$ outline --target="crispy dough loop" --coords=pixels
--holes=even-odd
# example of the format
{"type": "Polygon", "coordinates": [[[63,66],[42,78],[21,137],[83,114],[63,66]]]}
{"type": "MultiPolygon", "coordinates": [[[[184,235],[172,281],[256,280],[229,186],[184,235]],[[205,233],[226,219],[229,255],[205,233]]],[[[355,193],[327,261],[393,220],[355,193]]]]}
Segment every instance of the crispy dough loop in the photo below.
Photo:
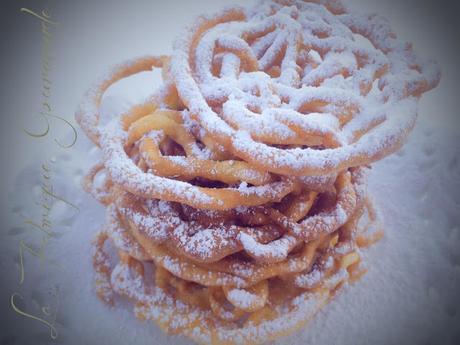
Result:
{"type": "MultiPolygon", "coordinates": [[[[75,115],[77,121],[88,137],[92,140],[95,145],[100,146],[99,139],[100,139],[99,124],[99,107],[104,93],[114,83],[128,76],[144,71],[149,71],[154,67],[161,68],[170,58],[167,56],[147,56],[123,63],[112,67],[105,77],[97,81],[88,91],[84,97],[85,101],[81,103],[75,115]]],[[[155,109],[155,103],[149,103],[149,110],[155,109]]],[[[136,116],[137,111],[133,111],[133,116],[136,116]]]]}
{"type": "Polygon", "coordinates": [[[112,190],[113,184],[110,178],[107,174],[103,163],[98,163],[92,167],[85,176],[82,182],[83,189],[101,203],[106,206],[114,202],[114,197],[111,192],[112,190]],[[101,173],[104,174],[103,179],[101,186],[95,186],[95,180],[96,176],[101,173]]]}

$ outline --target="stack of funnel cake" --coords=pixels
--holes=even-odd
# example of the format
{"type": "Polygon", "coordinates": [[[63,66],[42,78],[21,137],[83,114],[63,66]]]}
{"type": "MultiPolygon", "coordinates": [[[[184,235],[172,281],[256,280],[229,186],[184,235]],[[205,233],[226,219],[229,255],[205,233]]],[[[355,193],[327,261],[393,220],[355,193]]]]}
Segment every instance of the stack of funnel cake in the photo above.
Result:
{"type": "Polygon", "coordinates": [[[399,42],[385,20],[379,16],[350,14],[340,1],[265,1],[250,9],[233,7],[211,16],[198,17],[176,41],[172,56],[143,57],[115,66],[89,90],[76,115],[78,121],[90,139],[102,150],[103,160],[90,171],[84,182],[84,188],[107,207],[107,223],[95,240],[94,262],[97,295],[111,305],[119,295],[132,300],[137,318],[154,320],[166,331],[187,336],[199,343],[226,344],[248,344],[265,342],[299,329],[346,284],[358,280],[364,272],[362,250],[377,241],[382,235],[376,213],[366,193],[366,175],[369,164],[397,150],[415,124],[419,97],[438,83],[439,73],[435,63],[418,59],[409,44],[399,42]],[[162,81],[150,98],[102,126],[99,120],[99,105],[106,89],[120,79],[153,68],[162,68],[162,81]],[[110,254],[110,248],[115,249],[116,257],[110,254]]]}

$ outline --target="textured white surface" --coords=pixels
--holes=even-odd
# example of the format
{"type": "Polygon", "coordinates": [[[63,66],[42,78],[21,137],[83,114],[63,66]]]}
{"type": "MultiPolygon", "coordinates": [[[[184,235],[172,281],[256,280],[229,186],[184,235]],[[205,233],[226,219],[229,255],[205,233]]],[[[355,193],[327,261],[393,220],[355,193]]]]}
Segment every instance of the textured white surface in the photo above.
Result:
{"type": "MultiPolygon", "coordinates": [[[[431,36],[420,20],[405,21],[401,7],[384,5],[374,2],[352,1],[361,7],[388,15],[401,37],[415,42],[415,46],[423,54],[438,59],[443,70],[443,77],[439,88],[422,98],[418,123],[402,151],[374,165],[370,178],[370,190],[384,218],[386,237],[370,250],[368,257],[369,272],[362,280],[339,295],[302,331],[280,341],[275,344],[438,344],[459,343],[460,333],[454,328],[460,324],[460,227],[460,147],[457,115],[458,101],[451,92],[455,89],[457,72],[455,62],[443,42],[427,42],[431,36]]],[[[6,182],[11,229],[5,228],[6,240],[1,243],[1,269],[12,279],[4,284],[11,291],[16,290],[17,252],[19,240],[26,234],[15,225],[21,222],[20,214],[32,214],[39,211],[32,201],[39,197],[40,163],[56,153],[54,180],[55,189],[61,196],[78,204],[80,210],[77,214],[61,203],[54,204],[52,215],[59,237],[51,241],[47,249],[47,256],[59,262],[61,269],[45,264],[41,269],[38,260],[26,260],[26,282],[21,291],[28,301],[27,306],[33,311],[35,301],[45,301],[50,283],[61,286],[61,303],[56,324],[61,342],[67,344],[190,344],[187,339],[165,336],[155,325],[136,321],[129,304],[122,304],[110,309],[97,300],[94,290],[90,253],[90,241],[105,219],[103,208],[81,190],[79,183],[82,173],[100,156],[81,132],[76,147],[67,152],[55,149],[51,140],[48,146],[31,147],[30,152],[22,154],[11,168],[11,179],[6,182]]],[[[168,53],[174,36],[193,14],[218,8],[233,1],[186,3],[155,6],[142,3],[139,7],[94,7],[91,11],[77,6],[61,10],[65,26],[60,34],[56,57],[55,85],[63,85],[63,89],[55,92],[62,97],[55,101],[70,116],[85,88],[105,66],[144,53],[168,53]],[[75,87],[70,87],[65,83],[69,74],[75,79],[75,87]],[[71,30],[76,29],[76,36],[68,36],[71,30]],[[174,7],[177,15],[170,16],[174,7]]],[[[105,115],[118,112],[148,93],[154,78],[145,74],[114,86],[106,96],[103,107],[105,115]]],[[[25,344],[30,335],[20,329],[36,327],[37,342],[47,343],[49,339],[46,327],[18,317],[8,333],[25,344]]],[[[9,307],[4,303],[2,311],[9,307]]]]}

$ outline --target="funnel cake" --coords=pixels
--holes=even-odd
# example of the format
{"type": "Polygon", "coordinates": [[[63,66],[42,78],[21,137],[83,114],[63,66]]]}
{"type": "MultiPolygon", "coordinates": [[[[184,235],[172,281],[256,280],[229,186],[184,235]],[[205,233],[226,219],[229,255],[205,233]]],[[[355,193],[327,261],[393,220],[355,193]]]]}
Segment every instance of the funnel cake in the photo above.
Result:
{"type": "Polygon", "coordinates": [[[340,1],[264,1],[252,8],[231,7],[215,15],[198,17],[176,41],[172,56],[148,56],[128,61],[109,70],[87,93],[76,114],[76,119],[90,139],[102,150],[103,159],[90,170],[83,182],[84,189],[107,207],[107,224],[95,237],[93,262],[96,274],[96,292],[103,301],[112,305],[120,295],[132,301],[136,317],[145,320],[153,320],[166,332],[184,335],[202,344],[257,344],[272,340],[299,329],[344,286],[357,280],[366,272],[361,252],[383,236],[378,215],[366,192],[366,177],[369,164],[397,150],[402,144],[415,123],[418,98],[439,83],[439,72],[435,63],[418,59],[410,44],[400,43],[383,17],[349,13],[340,1]],[[101,98],[109,86],[121,79],[154,68],[161,68],[163,81],[145,102],[114,118],[106,125],[100,124],[99,113],[101,98]]]}
{"type": "Polygon", "coordinates": [[[285,175],[306,175],[336,172],[351,166],[364,165],[382,158],[398,149],[414,124],[417,113],[417,100],[420,95],[434,87],[439,82],[439,73],[435,63],[422,61],[414,55],[411,45],[399,42],[386,21],[378,16],[364,16],[347,13],[344,7],[327,2],[280,1],[263,3],[249,11],[236,8],[226,10],[213,17],[201,17],[176,41],[171,70],[181,99],[190,111],[191,115],[215,141],[223,145],[233,154],[262,169],[285,175]]]}

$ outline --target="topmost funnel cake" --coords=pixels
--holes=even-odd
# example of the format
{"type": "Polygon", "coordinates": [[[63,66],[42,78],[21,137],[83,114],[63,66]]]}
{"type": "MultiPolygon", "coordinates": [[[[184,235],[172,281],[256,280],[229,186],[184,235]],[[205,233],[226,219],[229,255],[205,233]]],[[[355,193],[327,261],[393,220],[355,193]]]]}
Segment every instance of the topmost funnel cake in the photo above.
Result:
{"type": "Polygon", "coordinates": [[[217,143],[221,144],[233,154],[262,169],[285,175],[307,175],[337,172],[348,167],[366,164],[377,160],[399,148],[414,124],[417,112],[417,99],[425,92],[436,86],[439,80],[439,71],[434,63],[417,58],[410,44],[398,41],[386,20],[376,15],[359,15],[348,13],[339,1],[280,1],[266,2],[248,10],[234,8],[226,10],[212,17],[202,17],[195,21],[175,43],[171,66],[171,71],[181,99],[189,110],[191,115],[217,143]]]}
{"type": "Polygon", "coordinates": [[[114,67],[89,90],[75,117],[90,139],[103,150],[103,160],[92,169],[84,181],[84,188],[107,207],[107,224],[96,236],[93,261],[96,272],[96,289],[99,297],[112,305],[119,294],[134,301],[136,317],[154,320],[166,331],[187,336],[200,343],[225,344],[249,344],[262,343],[290,333],[302,326],[347,283],[356,281],[365,273],[361,251],[382,237],[377,215],[366,193],[367,165],[399,149],[415,123],[418,97],[438,84],[440,74],[434,62],[418,60],[409,44],[399,42],[385,19],[375,16],[350,14],[339,1],[265,1],[252,8],[230,7],[215,15],[198,17],[176,41],[172,56],[142,57],[114,67]],[[153,67],[161,68],[163,80],[149,99],[103,125],[99,121],[100,102],[106,89],[118,80],[153,67]],[[111,258],[104,247],[109,238],[119,257],[111,258]]]}

